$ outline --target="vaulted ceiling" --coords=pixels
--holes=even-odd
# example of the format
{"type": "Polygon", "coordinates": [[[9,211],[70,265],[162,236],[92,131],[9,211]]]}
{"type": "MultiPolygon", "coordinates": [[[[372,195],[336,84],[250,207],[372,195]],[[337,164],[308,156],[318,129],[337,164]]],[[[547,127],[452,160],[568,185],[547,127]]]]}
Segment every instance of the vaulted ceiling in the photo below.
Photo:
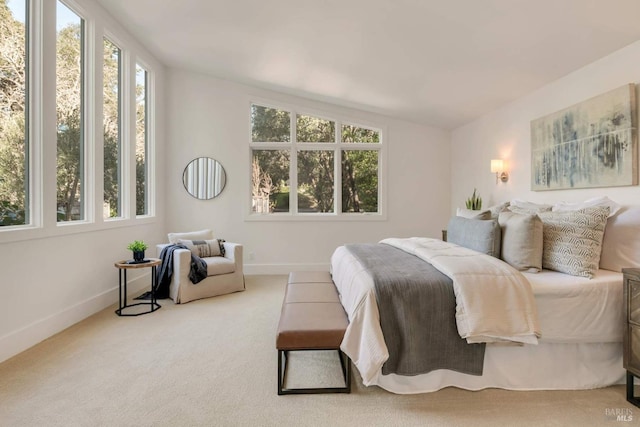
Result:
{"type": "Polygon", "coordinates": [[[192,70],[250,85],[383,114],[448,129],[457,127],[640,39],[640,0],[232,0],[98,0],[101,5],[120,22],[162,62],[169,67],[192,70]]]}

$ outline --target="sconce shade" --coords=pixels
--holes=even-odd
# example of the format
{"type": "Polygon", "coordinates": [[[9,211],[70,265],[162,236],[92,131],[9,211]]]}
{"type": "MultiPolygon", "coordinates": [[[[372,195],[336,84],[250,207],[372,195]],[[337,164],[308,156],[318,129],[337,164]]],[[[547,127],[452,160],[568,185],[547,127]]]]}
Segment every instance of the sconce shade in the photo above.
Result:
{"type": "Polygon", "coordinates": [[[491,161],[491,172],[494,173],[498,173],[503,171],[504,167],[503,160],[499,159],[494,159],[492,160],[491,161]]]}

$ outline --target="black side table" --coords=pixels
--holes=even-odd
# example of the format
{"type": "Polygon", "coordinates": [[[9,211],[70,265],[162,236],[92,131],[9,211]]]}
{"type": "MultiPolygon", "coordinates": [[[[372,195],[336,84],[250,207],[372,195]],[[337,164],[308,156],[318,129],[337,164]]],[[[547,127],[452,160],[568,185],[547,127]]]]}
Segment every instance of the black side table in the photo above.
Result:
{"type": "Polygon", "coordinates": [[[155,294],[156,282],[156,267],[161,264],[161,260],[156,258],[152,258],[136,264],[135,262],[125,260],[119,261],[114,264],[119,272],[119,304],[118,309],[114,312],[119,316],[137,316],[153,312],[162,307],[157,302],[155,294]],[[152,269],[151,274],[151,298],[150,302],[141,302],[127,305],[127,270],[131,269],[150,268],[152,269]],[[124,310],[130,307],[139,306],[142,305],[148,305],[150,309],[147,311],[132,313],[125,313],[124,310]]]}

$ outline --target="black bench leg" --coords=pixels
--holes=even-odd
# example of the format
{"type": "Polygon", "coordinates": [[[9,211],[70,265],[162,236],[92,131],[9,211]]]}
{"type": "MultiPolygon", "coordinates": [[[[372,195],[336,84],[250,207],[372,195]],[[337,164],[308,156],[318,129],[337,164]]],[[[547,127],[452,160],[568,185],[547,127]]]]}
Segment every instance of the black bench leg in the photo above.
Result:
{"type": "MultiPolygon", "coordinates": [[[[302,388],[288,389],[284,388],[288,358],[288,350],[278,350],[278,395],[297,394],[309,394],[332,393],[350,393],[351,389],[351,364],[347,355],[340,350],[337,350],[345,383],[345,387],[312,388],[302,388]]],[[[313,349],[316,350],[330,350],[328,349],[313,349]]],[[[312,351],[308,349],[304,349],[304,351],[312,351]]]]}
{"type": "Polygon", "coordinates": [[[287,352],[282,350],[278,350],[278,395],[282,395],[285,394],[283,391],[285,377],[286,373],[287,359],[287,352]]]}
{"type": "Polygon", "coordinates": [[[346,393],[350,393],[351,389],[351,364],[349,359],[347,355],[340,350],[338,350],[338,354],[340,361],[343,373],[343,377],[345,382],[346,393]]]}

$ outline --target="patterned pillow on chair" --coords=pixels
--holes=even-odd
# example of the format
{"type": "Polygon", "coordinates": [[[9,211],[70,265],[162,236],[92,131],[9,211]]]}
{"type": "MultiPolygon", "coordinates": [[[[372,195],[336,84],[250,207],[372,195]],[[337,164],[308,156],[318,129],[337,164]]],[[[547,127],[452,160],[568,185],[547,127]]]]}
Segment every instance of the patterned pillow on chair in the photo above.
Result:
{"type": "Polygon", "coordinates": [[[224,239],[202,240],[187,240],[179,239],[176,243],[186,246],[193,254],[201,258],[220,256],[225,257],[224,239]]]}

